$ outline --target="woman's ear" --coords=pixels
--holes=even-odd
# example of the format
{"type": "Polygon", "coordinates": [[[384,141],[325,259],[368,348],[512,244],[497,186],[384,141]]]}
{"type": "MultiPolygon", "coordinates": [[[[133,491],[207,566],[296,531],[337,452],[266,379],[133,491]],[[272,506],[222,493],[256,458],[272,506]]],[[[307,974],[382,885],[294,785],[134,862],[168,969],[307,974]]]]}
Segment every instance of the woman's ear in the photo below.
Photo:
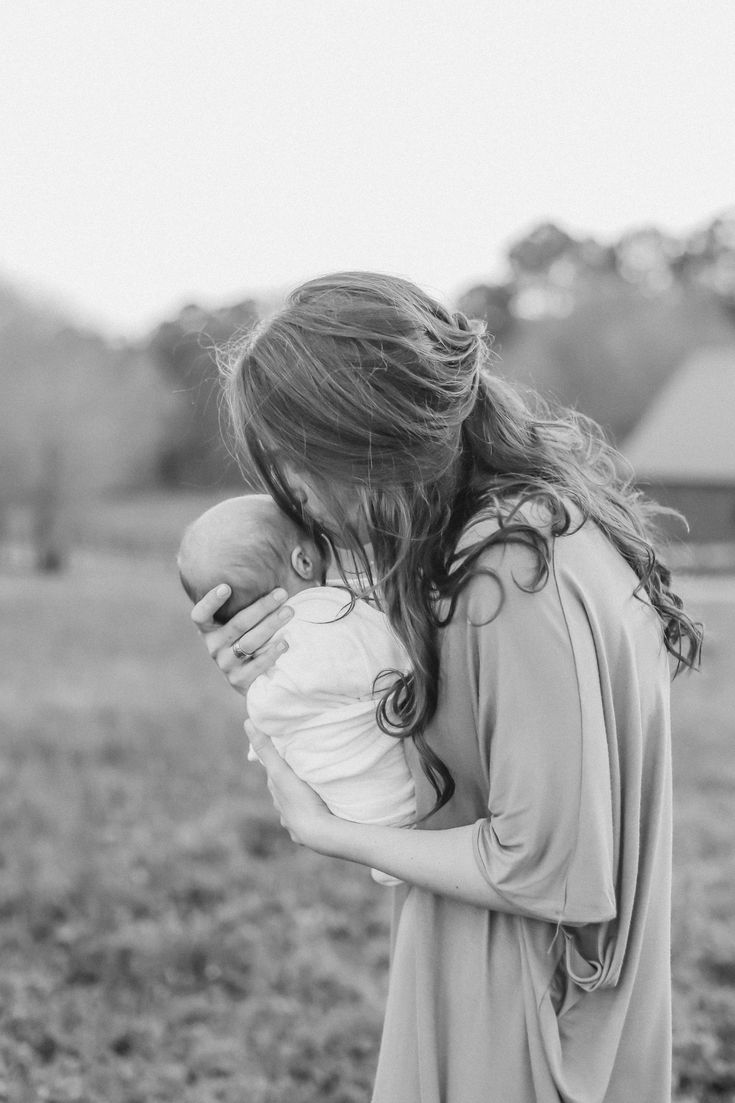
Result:
{"type": "Polygon", "coordinates": [[[316,581],[318,564],[315,559],[303,545],[297,545],[293,550],[291,554],[291,566],[298,576],[305,581],[316,581]]]}

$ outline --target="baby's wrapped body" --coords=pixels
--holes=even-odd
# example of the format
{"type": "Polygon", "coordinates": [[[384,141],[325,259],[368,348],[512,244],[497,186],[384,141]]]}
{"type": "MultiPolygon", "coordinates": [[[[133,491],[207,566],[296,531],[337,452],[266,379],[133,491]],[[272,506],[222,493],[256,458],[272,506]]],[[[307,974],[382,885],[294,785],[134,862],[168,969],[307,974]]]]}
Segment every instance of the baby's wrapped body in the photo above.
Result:
{"type": "MultiPolygon", "coordinates": [[[[295,616],[279,634],[287,639],[290,647],[273,668],[255,681],[248,693],[248,715],[254,726],[269,736],[283,758],[300,778],[312,786],[334,814],[346,819],[394,827],[410,826],[415,820],[414,784],[404,754],[403,741],[379,730],[375,709],[381,692],[391,681],[377,678],[383,671],[408,670],[406,654],[381,612],[359,600],[345,616],[350,600],[345,590],[327,585],[299,591],[289,599],[295,616]]],[[[375,878],[385,884],[396,884],[395,879],[373,872],[375,878]]]]}

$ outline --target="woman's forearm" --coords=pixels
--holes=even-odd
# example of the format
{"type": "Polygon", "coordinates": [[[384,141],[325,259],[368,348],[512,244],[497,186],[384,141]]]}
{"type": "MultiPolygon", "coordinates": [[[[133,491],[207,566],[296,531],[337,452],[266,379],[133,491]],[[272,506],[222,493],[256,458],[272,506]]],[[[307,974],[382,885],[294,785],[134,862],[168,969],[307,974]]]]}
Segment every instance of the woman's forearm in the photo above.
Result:
{"type": "Polygon", "coordinates": [[[563,902],[539,899],[538,885],[526,870],[525,876],[512,878],[513,888],[507,883],[507,861],[496,862],[502,879],[500,888],[481,866],[476,850],[475,832],[488,829],[489,834],[483,843],[494,846],[496,842],[491,823],[481,820],[476,824],[436,831],[362,824],[335,816],[311,787],[300,779],[281,757],[268,737],[247,721],[245,725],[253,750],[267,771],[269,788],[282,822],[294,841],[318,852],[375,868],[412,885],[485,909],[557,921],[562,918],[563,902]]]}
{"type": "Polygon", "coordinates": [[[484,877],[475,860],[473,838],[475,825],[435,831],[413,830],[357,823],[332,817],[321,838],[315,840],[314,848],[323,853],[376,868],[409,884],[483,908],[506,912],[518,911],[484,877]]]}

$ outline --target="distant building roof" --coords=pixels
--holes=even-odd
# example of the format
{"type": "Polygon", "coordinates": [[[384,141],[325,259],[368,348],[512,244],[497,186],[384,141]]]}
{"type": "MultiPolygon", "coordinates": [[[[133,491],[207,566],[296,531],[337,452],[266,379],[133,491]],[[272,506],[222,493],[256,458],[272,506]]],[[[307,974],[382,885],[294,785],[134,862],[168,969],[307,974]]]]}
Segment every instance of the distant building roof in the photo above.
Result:
{"type": "Polygon", "coordinates": [[[689,359],[664,386],[621,449],[640,480],[688,484],[735,483],[735,347],[704,349],[689,359]]]}

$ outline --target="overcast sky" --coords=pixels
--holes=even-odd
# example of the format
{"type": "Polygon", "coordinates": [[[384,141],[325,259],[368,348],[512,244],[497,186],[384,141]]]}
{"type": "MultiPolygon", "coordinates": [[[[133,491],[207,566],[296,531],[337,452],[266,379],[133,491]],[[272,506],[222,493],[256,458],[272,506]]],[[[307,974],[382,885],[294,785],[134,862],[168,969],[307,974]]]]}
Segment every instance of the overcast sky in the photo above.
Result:
{"type": "Polygon", "coordinates": [[[136,334],[191,299],[214,304],[339,268],[374,268],[405,274],[449,298],[476,279],[499,274],[504,247],[538,220],[552,218],[573,231],[609,239],[627,228],[651,222],[676,233],[688,232],[735,202],[734,0],[330,0],[0,0],[0,273],[56,295],[78,313],[114,332],[136,334]]]}

